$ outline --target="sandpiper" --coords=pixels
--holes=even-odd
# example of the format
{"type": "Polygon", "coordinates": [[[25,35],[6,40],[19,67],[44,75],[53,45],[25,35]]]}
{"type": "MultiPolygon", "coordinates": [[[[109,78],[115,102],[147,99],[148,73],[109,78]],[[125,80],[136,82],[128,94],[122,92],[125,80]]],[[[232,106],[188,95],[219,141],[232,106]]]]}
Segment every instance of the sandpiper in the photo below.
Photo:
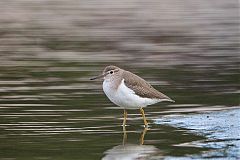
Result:
{"type": "Polygon", "coordinates": [[[175,101],[162,93],[158,91],[150,85],[150,84],[140,77],[130,72],[120,68],[116,66],[111,65],[106,67],[105,68],[102,74],[96,77],[89,79],[92,80],[99,79],[103,78],[103,90],[106,95],[110,100],[110,101],[124,109],[124,115],[123,126],[126,126],[127,113],[127,109],[140,109],[144,122],[144,126],[147,127],[148,125],[143,108],[149,105],[164,101],[174,102],[175,101]]]}

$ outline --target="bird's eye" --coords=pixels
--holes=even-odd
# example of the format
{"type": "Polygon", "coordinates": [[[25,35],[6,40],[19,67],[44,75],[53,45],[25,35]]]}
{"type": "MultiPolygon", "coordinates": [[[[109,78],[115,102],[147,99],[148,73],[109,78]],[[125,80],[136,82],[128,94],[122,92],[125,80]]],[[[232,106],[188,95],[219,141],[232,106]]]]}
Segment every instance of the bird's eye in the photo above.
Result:
{"type": "Polygon", "coordinates": [[[110,71],[110,74],[113,74],[113,71],[110,71]]]}

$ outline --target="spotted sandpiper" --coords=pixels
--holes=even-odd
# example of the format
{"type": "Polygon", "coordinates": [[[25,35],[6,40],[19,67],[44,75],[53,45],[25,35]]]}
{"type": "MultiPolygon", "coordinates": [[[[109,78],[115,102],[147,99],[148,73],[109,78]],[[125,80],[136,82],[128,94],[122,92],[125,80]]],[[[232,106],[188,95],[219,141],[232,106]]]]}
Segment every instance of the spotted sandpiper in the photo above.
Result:
{"type": "Polygon", "coordinates": [[[124,109],[124,115],[123,126],[127,125],[126,124],[127,114],[127,109],[140,109],[144,122],[144,126],[147,127],[148,125],[143,108],[149,105],[164,101],[174,102],[175,101],[169,98],[169,97],[158,91],[150,85],[150,84],[140,77],[130,72],[120,68],[116,66],[111,65],[106,67],[105,68],[102,74],[96,77],[89,79],[92,80],[99,79],[103,78],[103,90],[104,92],[110,100],[110,101],[124,109]]]}

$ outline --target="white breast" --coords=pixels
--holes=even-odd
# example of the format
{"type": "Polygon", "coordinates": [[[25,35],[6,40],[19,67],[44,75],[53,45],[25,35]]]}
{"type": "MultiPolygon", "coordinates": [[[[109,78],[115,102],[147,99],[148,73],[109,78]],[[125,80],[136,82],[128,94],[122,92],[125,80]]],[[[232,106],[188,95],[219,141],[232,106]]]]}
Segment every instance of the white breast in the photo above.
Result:
{"type": "Polygon", "coordinates": [[[103,83],[103,90],[104,92],[110,100],[112,102],[121,107],[123,107],[129,109],[134,109],[142,107],[146,107],[148,105],[154,104],[161,101],[158,99],[143,98],[135,94],[135,92],[129,88],[124,84],[124,78],[117,89],[114,89],[113,84],[111,81],[106,81],[106,79],[103,83]]]}

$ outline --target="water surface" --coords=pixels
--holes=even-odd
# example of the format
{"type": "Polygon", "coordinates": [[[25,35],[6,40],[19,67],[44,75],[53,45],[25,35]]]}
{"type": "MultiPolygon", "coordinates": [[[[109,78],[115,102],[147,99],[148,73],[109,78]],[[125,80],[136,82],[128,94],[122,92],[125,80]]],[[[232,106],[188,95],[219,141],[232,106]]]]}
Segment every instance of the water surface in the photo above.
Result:
{"type": "MultiPolygon", "coordinates": [[[[155,120],[165,116],[200,114],[207,111],[220,111],[233,108],[239,108],[239,18],[237,2],[233,0],[197,1],[137,1],[133,0],[129,1],[114,2],[106,0],[101,1],[47,1],[22,1],[10,0],[0,2],[1,9],[0,20],[0,152],[0,159],[4,160],[15,159],[66,159],[70,160],[79,159],[110,159],[117,155],[126,155],[133,158],[158,159],[166,159],[170,157],[181,157],[185,158],[212,152],[216,148],[194,145],[186,146],[181,144],[207,140],[208,136],[191,133],[188,128],[182,128],[153,123],[155,120]],[[138,110],[130,111],[126,133],[121,128],[123,111],[110,102],[103,93],[100,81],[93,82],[88,79],[102,72],[103,68],[108,64],[113,64],[140,75],[155,87],[176,101],[176,103],[161,103],[148,107],[145,111],[151,125],[150,129],[145,134],[142,146],[140,138],[144,132],[143,123],[138,110]],[[123,137],[127,133],[127,138],[123,147],[123,137]]],[[[230,155],[223,155],[219,158],[226,158],[230,155]]]]}

